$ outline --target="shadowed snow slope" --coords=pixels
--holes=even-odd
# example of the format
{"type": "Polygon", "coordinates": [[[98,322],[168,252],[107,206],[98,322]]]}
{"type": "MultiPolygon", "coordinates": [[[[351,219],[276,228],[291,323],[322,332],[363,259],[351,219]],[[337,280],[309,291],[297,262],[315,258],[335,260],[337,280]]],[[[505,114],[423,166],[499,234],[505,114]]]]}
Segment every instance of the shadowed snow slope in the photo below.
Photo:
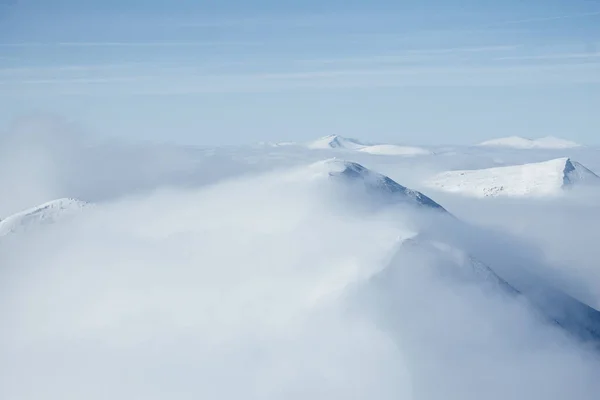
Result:
{"type": "MultiPolygon", "coordinates": [[[[402,242],[402,243],[394,257],[398,257],[401,255],[406,259],[407,253],[411,253],[413,256],[418,255],[429,259],[429,265],[435,266],[438,274],[446,276],[452,275],[454,279],[459,279],[466,282],[473,282],[486,285],[490,288],[497,289],[509,294],[518,294],[517,290],[497,274],[488,266],[467,253],[448,244],[438,241],[425,239],[417,235],[402,242]]],[[[393,261],[390,265],[394,265],[393,261]]]]}
{"type": "Polygon", "coordinates": [[[594,173],[582,165],[567,158],[561,158],[544,162],[476,170],[462,170],[445,172],[437,175],[426,182],[426,186],[440,190],[478,197],[501,196],[540,196],[559,195],[565,188],[584,183],[588,184],[600,183],[600,178],[594,173]]]}
{"type": "Polygon", "coordinates": [[[75,199],[68,198],[64,198],[48,202],[41,205],[18,213],[10,216],[0,221],[0,237],[10,233],[28,229],[41,224],[53,223],[59,219],[76,212],[80,210],[88,204],[75,199]]]}
{"type": "Polygon", "coordinates": [[[423,194],[417,191],[409,189],[399,184],[388,177],[368,169],[361,165],[353,162],[335,159],[331,159],[311,164],[310,170],[319,175],[326,175],[331,179],[341,182],[347,183],[359,185],[369,197],[388,203],[407,203],[445,211],[442,206],[423,194]]]}
{"type": "Polygon", "coordinates": [[[490,147],[506,147],[520,149],[562,149],[578,147],[581,146],[574,142],[552,137],[546,137],[538,139],[529,139],[516,136],[494,139],[480,143],[479,146],[490,147]]]}

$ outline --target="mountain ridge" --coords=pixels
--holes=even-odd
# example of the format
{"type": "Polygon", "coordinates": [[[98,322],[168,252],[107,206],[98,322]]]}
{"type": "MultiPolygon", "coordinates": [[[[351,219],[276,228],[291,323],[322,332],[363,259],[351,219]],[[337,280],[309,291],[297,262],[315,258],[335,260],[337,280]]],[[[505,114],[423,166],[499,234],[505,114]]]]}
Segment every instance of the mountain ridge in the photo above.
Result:
{"type": "Polygon", "coordinates": [[[580,147],[581,145],[574,142],[550,136],[536,139],[530,139],[517,136],[510,136],[508,137],[493,139],[480,143],[476,146],[483,147],[499,147],[504,148],[527,149],[564,149],[580,147]]]}
{"type": "Polygon", "coordinates": [[[62,198],[47,202],[11,215],[3,219],[0,219],[0,236],[4,236],[8,234],[28,229],[37,224],[47,224],[55,222],[64,217],[74,213],[90,205],[89,203],[72,198],[62,198]]]}
{"type": "Polygon", "coordinates": [[[372,155],[391,156],[407,156],[428,155],[433,153],[425,148],[411,146],[405,146],[393,144],[375,144],[362,142],[356,139],[343,137],[338,135],[329,135],[310,142],[306,145],[309,149],[320,150],[342,150],[355,151],[372,155]]]}
{"type": "Polygon", "coordinates": [[[396,182],[390,178],[375,171],[369,169],[358,163],[334,158],[325,160],[311,164],[310,168],[315,171],[325,174],[331,179],[351,183],[360,184],[372,195],[377,195],[384,196],[392,202],[408,202],[416,205],[447,212],[442,206],[427,196],[418,191],[406,187],[396,182]]]}
{"type": "Polygon", "coordinates": [[[600,177],[581,164],[565,157],[542,162],[472,170],[459,170],[442,172],[427,180],[424,185],[433,189],[477,197],[517,196],[553,196],[558,195],[571,188],[583,184],[600,184],[600,177]]]}

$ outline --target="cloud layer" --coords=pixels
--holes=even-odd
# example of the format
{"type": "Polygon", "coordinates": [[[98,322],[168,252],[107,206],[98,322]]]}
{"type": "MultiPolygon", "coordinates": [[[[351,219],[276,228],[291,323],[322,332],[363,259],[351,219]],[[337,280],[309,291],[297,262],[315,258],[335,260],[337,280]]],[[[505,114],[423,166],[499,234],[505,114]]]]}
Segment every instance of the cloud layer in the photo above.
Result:
{"type": "MultiPolygon", "coordinates": [[[[471,230],[444,215],[402,206],[372,208],[357,189],[342,190],[325,172],[302,166],[234,179],[207,186],[173,185],[169,189],[156,180],[153,191],[130,191],[128,196],[110,197],[70,219],[0,239],[0,313],[5,325],[0,336],[0,396],[9,399],[43,398],[48,399],[215,398],[296,399],[365,398],[388,399],[507,399],[593,399],[600,388],[596,378],[599,365],[594,354],[539,315],[527,301],[470,275],[462,257],[478,245],[480,258],[491,258],[497,254],[498,238],[488,232],[471,230]],[[416,239],[422,243],[450,243],[445,245],[407,247],[404,241],[416,239]]],[[[515,259],[528,256],[522,246],[505,239],[503,251],[515,259]]],[[[69,157],[55,155],[50,167],[69,157]]],[[[126,166],[136,169],[135,157],[126,166]]],[[[496,263],[512,259],[504,255],[496,263]]]]}

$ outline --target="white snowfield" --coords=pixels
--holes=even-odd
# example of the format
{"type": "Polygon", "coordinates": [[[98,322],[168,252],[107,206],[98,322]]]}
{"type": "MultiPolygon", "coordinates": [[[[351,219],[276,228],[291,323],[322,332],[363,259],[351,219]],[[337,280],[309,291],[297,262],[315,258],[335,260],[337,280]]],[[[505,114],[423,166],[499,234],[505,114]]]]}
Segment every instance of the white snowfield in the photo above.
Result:
{"type": "Polygon", "coordinates": [[[429,155],[433,153],[429,150],[417,147],[408,146],[388,145],[385,144],[381,145],[377,145],[367,146],[359,150],[359,151],[371,154],[382,155],[397,155],[408,156],[425,155],[429,155]]]}
{"type": "Polygon", "coordinates": [[[514,196],[555,196],[561,194],[566,188],[583,183],[600,184],[600,178],[594,173],[582,165],[567,158],[560,158],[544,162],[476,170],[466,170],[448,171],[437,175],[425,182],[428,187],[443,191],[477,197],[514,196]]]}
{"type": "Polygon", "coordinates": [[[63,198],[48,202],[12,215],[4,219],[0,220],[0,236],[4,236],[11,233],[29,229],[36,226],[55,222],[60,219],[77,212],[90,204],[79,200],[68,198],[63,198]]]}
{"type": "Polygon", "coordinates": [[[478,145],[484,147],[499,147],[521,149],[563,149],[580,147],[580,144],[574,142],[553,137],[547,137],[536,139],[529,139],[516,136],[512,136],[510,137],[495,139],[483,142],[478,145]]]}
{"type": "Polygon", "coordinates": [[[357,151],[375,155],[398,156],[407,156],[426,155],[433,154],[428,150],[423,148],[411,146],[403,146],[391,144],[366,144],[357,140],[336,135],[329,135],[311,142],[307,144],[307,148],[314,149],[329,150],[334,149],[352,151],[357,151]]]}

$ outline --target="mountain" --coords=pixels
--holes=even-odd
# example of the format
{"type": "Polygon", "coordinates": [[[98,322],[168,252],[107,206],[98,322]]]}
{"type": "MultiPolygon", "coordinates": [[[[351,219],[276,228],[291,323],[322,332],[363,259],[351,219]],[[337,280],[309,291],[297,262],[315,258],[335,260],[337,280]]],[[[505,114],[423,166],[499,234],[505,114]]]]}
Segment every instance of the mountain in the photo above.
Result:
{"type": "Polygon", "coordinates": [[[19,212],[4,219],[0,220],[0,237],[12,233],[27,230],[35,226],[52,223],[69,215],[76,213],[88,205],[88,203],[70,198],[62,198],[45,203],[36,207],[19,212]]]}
{"type": "Polygon", "coordinates": [[[574,142],[552,137],[547,137],[536,139],[529,139],[516,136],[512,136],[510,137],[495,139],[483,142],[478,145],[484,147],[503,147],[519,149],[563,149],[579,147],[580,145],[574,142]]]}
{"type": "Polygon", "coordinates": [[[335,158],[311,164],[310,170],[320,176],[324,176],[333,181],[349,185],[354,188],[359,188],[370,197],[389,203],[411,203],[415,205],[445,211],[443,207],[425,195],[417,191],[409,189],[399,184],[388,177],[368,169],[357,163],[336,159],[335,158]]]}
{"type": "Polygon", "coordinates": [[[567,158],[560,158],[544,162],[476,170],[461,170],[444,172],[437,175],[425,182],[426,186],[443,191],[478,197],[513,196],[546,196],[557,195],[574,185],[587,184],[600,184],[600,177],[582,165],[567,158]]]}
{"type": "Polygon", "coordinates": [[[308,147],[312,149],[335,149],[358,150],[363,148],[367,146],[361,143],[357,140],[336,135],[330,135],[321,138],[309,143],[308,147]]]}
{"type": "Polygon", "coordinates": [[[366,144],[357,140],[336,135],[330,135],[309,143],[308,143],[307,147],[311,149],[333,149],[353,151],[377,155],[398,156],[410,156],[431,154],[430,151],[422,148],[409,146],[403,146],[391,144],[366,144]]]}
{"type": "MultiPolygon", "coordinates": [[[[397,251],[409,251],[414,254],[419,254],[423,257],[434,258],[438,260],[443,260],[442,265],[438,265],[439,269],[438,273],[443,276],[447,276],[464,281],[490,285],[506,293],[513,294],[518,294],[519,292],[505,280],[493,271],[489,266],[467,253],[446,243],[421,237],[421,234],[403,241],[397,251]]],[[[433,266],[437,263],[431,263],[433,266]]]]}
{"type": "MultiPolygon", "coordinates": [[[[495,291],[510,296],[522,296],[551,324],[556,324],[576,338],[597,343],[600,341],[600,312],[557,288],[548,285],[539,277],[530,280],[531,276],[519,269],[516,274],[509,274],[504,271],[497,271],[465,249],[455,246],[453,237],[445,237],[452,232],[438,229],[435,225],[422,226],[418,221],[406,236],[397,238],[397,243],[388,256],[388,260],[382,270],[370,279],[390,285],[390,290],[396,292],[403,287],[398,283],[407,280],[407,266],[416,265],[431,269],[425,274],[432,274],[445,282],[480,286],[485,291],[495,291]]],[[[370,196],[387,198],[388,203],[402,203],[442,210],[442,206],[420,193],[406,188],[387,177],[353,162],[331,159],[313,164],[309,168],[314,177],[326,177],[336,183],[355,185],[365,189],[370,196]]],[[[578,164],[566,159],[561,163],[572,181],[575,171],[582,172],[578,164]]],[[[454,219],[455,228],[464,227],[461,221],[454,219]]],[[[409,272],[408,279],[415,272],[409,272]]],[[[344,196],[345,200],[354,197],[344,196]]],[[[551,160],[555,163],[559,160],[551,160]]]]}
{"type": "Polygon", "coordinates": [[[400,155],[404,156],[427,155],[432,154],[432,152],[428,150],[422,148],[409,146],[402,146],[386,144],[380,145],[373,145],[362,148],[359,151],[366,153],[380,155],[400,155]]]}
{"type": "Polygon", "coordinates": [[[577,339],[600,344],[600,312],[559,289],[545,283],[542,277],[531,276],[533,280],[524,285],[522,278],[514,276],[504,277],[485,263],[465,251],[443,242],[416,235],[400,242],[387,265],[373,278],[392,284],[392,290],[398,290],[398,281],[406,279],[403,270],[407,263],[418,257],[415,263],[425,265],[432,269],[433,274],[447,282],[452,282],[476,285],[487,292],[494,291],[510,296],[521,296],[551,324],[556,324],[577,339]]]}

